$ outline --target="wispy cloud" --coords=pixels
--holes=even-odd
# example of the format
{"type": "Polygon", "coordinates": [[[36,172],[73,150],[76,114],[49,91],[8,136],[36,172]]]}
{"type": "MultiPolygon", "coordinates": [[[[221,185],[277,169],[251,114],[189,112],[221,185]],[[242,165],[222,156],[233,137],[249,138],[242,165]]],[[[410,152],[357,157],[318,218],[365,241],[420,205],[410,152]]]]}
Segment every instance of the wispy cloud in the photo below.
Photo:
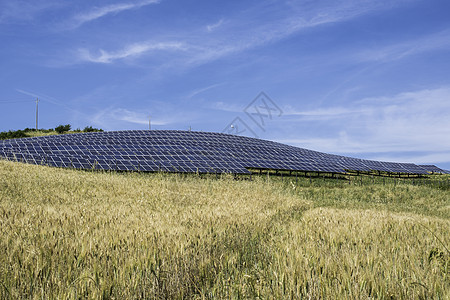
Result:
{"type": "Polygon", "coordinates": [[[290,0],[286,8],[278,3],[272,5],[262,4],[261,7],[255,7],[238,16],[234,19],[230,17],[225,23],[219,24],[224,27],[223,31],[230,30],[231,36],[225,34],[215,40],[205,39],[208,43],[199,44],[202,48],[190,62],[203,62],[216,59],[231,54],[244,51],[282,40],[306,30],[328,24],[343,22],[359,17],[366,14],[391,8],[413,0],[406,0],[395,2],[382,0],[380,1],[363,0],[357,1],[315,1],[314,5],[310,5],[308,1],[300,0],[290,0]],[[264,20],[264,22],[248,21],[250,20],[264,20]]]}
{"type": "Polygon", "coordinates": [[[104,126],[106,128],[120,128],[120,126],[115,125],[119,122],[124,122],[134,124],[145,125],[145,128],[149,128],[148,127],[150,117],[151,124],[156,126],[165,125],[169,124],[171,121],[167,119],[154,119],[148,114],[123,108],[107,108],[96,113],[93,117],[94,123],[104,126]]]}
{"type": "Polygon", "coordinates": [[[166,125],[168,121],[160,120],[151,120],[151,116],[143,114],[144,113],[127,110],[129,109],[118,108],[118,109],[113,110],[110,112],[112,117],[117,120],[124,121],[131,123],[147,125],[149,122],[149,118],[153,125],[166,125]]]}
{"type": "Polygon", "coordinates": [[[219,83],[217,84],[213,84],[202,88],[196,89],[192,91],[188,94],[187,98],[192,98],[207,91],[223,85],[225,84],[223,83],[219,83]]]}
{"type": "Polygon", "coordinates": [[[108,15],[115,14],[128,10],[137,9],[141,7],[146,6],[151,4],[155,4],[161,2],[158,0],[143,0],[145,1],[140,1],[133,3],[121,3],[104,6],[95,8],[89,11],[75,15],[72,20],[71,28],[75,28],[81,26],[86,23],[90,22],[108,15]]]}
{"type": "Polygon", "coordinates": [[[397,43],[395,44],[383,46],[377,49],[373,49],[362,52],[355,56],[361,61],[370,61],[387,62],[402,59],[423,53],[437,50],[450,49],[450,30],[446,30],[426,36],[415,39],[397,43]]]}
{"type": "Polygon", "coordinates": [[[357,115],[368,114],[373,112],[373,108],[365,107],[356,108],[340,107],[335,107],[321,108],[313,110],[307,110],[303,111],[299,110],[296,110],[291,107],[285,107],[283,110],[283,115],[288,116],[297,116],[301,117],[308,118],[308,120],[322,120],[324,121],[339,118],[345,118],[349,116],[357,114],[357,115]]]}
{"type": "Polygon", "coordinates": [[[212,109],[218,110],[226,112],[242,113],[244,111],[245,107],[246,106],[237,105],[232,103],[231,101],[226,103],[222,101],[217,102],[213,103],[212,109]]]}
{"type": "Polygon", "coordinates": [[[40,96],[33,92],[31,92],[21,89],[16,89],[16,91],[20,93],[25,95],[34,97],[35,98],[39,98],[40,96]]]}
{"type": "Polygon", "coordinates": [[[16,91],[22,94],[26,95],[39,99],[40,102],[41,100],[57,105],[61,106],[65,106],[70,109],[69,107],[68,107],[60,101],[52,97],[39,92],[40,93],[37,92],[29,91],[21,89],[16,89],[16,91]]]}
{"type": "MultiPolygon", "coordinates": [[[[304,1],[291,1],[289,6],[274,4],[261,4],[239,14],[221,19],[217,22],[206,26],[206,32],[204,28],[192,28],[180,30],[175,36],[171,34],[172,38],[161,41],[153,38],[153,43],[162,45],[161,49],[180,49],[182,44],[185,54],[181,57],[176,54],[165,59],[164,66],[186,67],[197,66],[230,55],[279,41],[304,30],[326,24],[346,21],[364,14],[392,6],[391,1],[347,1],[330,3],[326,1],[320,5],[310,6],[306,5],[304,1]],[[220,27],[220,34],[214,32],[220,27]]],[[[121,58],[139,55],[154,49],[145,41],[119,47],[125,50],[116,51],[104,50],[95,50],[101,53],[97,56],[91,55],[92,51],[82,50],[80,60],[96,63],[109,63],[121,58]]],[[[82,18],[84,22],[98,18],[106,14],[131,8],[131,4],[126,5],[110,7],[88,14],[82,18]]],[[[149,4],[154,2],[144,2],[149,4]]]]}
{"type": "Polygon", "coordinates": [[[208,32],[211,32],[215,30],[221,26],[224,22],[224,19],[220,19],[219,21],[213,24],[207,25],[206,28],[208,32]]]}
{"type": "Polygon", "coordinates": [[[123,49],[116,51],[109,52],[102,49],[99,50],[100,53],[98,55],[92,54],[89,50],[85,49],[79,49],[78,53],[79,57],[78,56],[79,61],[85,62],[104,63],[110,63],[123,59],[137,57],[153,51],[169,51],[184,50],[186,46],[179,42],[159,42],[155,43],[147,42],[138,43],[127,46],[123,49]]]}
{"type": "Polygon", "coordinates": [[[27,22],[32,20],[41,14],[49,10],[64,6],[60,1],[54,1],[50,0],[46,1],[32,1],[17,0],[13,1],[0,1],[0,23],[19,22],[27,22]]]}
{"type": "Polygon", "coordinates": [[[43,101],[62,107],[67,110],[76,113],[80,115],[87,115],[68,105],[63,101],[55,98],[46,94],[39,92],[21,89],[16,89],[16,91],[22,94],[33,97],[34,98],[39,99],[39,101],[43,101]]]}
{"type": "Polygon", "coordinates": [[[149,117],[150,119],[152,128],[174,128],[178,129],[183,128],[189,128],[189,125],[196,125],[202,113],[185,105],[182,109],[178,109],[181,104],[172,104],[160,101],[148,101],[145,105],[137,107],[111,106],[106,108],[102,108],[96,111],[90,116],[89,120],[99,127],[109,130],[138,129],[147,129],[149,124],[149,117]]]}

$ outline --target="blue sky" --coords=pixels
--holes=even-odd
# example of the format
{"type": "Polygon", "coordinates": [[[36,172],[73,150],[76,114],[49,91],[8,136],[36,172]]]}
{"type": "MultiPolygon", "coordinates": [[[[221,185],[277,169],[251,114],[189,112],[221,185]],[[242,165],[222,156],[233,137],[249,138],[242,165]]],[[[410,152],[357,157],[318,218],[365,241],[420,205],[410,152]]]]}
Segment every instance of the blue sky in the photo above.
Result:
{"type": "Polygon", "coordinates": [[[220,132],[233,132],[325,152],[371,159],[426,164],[431,163],[450,170],[450,1],[406,0],[391,1],[377,0],[333,1],[329,0],[243,1],[144,0],[125,1],[0,0],[0,131],[21,129],[35,126],[35,99],[39,98],[39,128],[50,128],[69,123],[74,128],[90,125],[108,130],[147,129],[149,115],[153,129],[187,129],[220,132]]]}

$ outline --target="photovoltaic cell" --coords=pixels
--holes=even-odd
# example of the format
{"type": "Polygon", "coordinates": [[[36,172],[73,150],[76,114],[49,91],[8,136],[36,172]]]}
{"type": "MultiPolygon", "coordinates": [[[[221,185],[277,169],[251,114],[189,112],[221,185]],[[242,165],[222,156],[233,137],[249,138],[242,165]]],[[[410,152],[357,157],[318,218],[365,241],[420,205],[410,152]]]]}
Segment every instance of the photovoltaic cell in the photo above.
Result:
{"type": "Polygon", "coordinates": [[[166,130],[142,130],[127,131],[82,133],[28,138],[0,141],[0,158],[33,164],[67,168],[85,169],[152,172],[159,171],[169,172],[228,173],[247,174],[249,168],[295,171],[307,171],[341,173],[349,171],[373,171],[415,174],[426,174],[430,172],[439,172],[435,166],[418,166],[414,164],[374,161],[329,154],[319,152],[264,140],[219,133],[166,130]]]}

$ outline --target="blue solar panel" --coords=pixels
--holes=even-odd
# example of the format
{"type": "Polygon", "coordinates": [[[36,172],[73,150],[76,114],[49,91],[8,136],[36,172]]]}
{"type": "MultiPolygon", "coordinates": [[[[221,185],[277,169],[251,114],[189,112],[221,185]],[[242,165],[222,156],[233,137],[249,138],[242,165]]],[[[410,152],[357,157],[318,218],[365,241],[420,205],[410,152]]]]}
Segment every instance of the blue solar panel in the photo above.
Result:
{"type": "Polygon", "coordinates": [[[449,174],[449,172],[445,170],[441,169],[434,165],[419,165],[418,167],[426,171],[427,172],[432,173],[449,174]]]}
{"type": "Polygon", "coordinates": [[[202,173],[249,173],[248,168],[281,170],[343,173],[350,171],[370,172],[374,171],[415,174],[444,171],[434,166],[428,167],[399,163],[374,161],[329,154],[253,138],[217,133],[182,131],[148,131],[126,131],[85,133],[38,137],[0,141],[0,157],[11,160],[34,164],[68,168],[106,170],[133,171],[197,172],[202,173]]]}

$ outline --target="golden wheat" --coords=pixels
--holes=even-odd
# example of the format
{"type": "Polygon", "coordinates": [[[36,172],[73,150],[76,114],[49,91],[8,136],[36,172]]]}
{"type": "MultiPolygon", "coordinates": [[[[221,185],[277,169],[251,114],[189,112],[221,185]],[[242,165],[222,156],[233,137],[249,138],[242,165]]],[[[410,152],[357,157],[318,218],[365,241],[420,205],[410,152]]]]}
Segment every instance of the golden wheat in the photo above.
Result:
{"type": "Polygon", "coordinates": [[[283,181],[257,177],[252,180],[235,180],[230,176],[200,178],[193,175],[90,172],[50,168],[0,161],[0,298],[60,299],[89,298],[115,299],[134,298],[165,298],[266,298],[280,299],[293,298],[413,299],[425,298],[446,299],[450,296],[449,265],[449,191],[408,185],[324,187],[300,185],[288,180],[283,181]]]}

